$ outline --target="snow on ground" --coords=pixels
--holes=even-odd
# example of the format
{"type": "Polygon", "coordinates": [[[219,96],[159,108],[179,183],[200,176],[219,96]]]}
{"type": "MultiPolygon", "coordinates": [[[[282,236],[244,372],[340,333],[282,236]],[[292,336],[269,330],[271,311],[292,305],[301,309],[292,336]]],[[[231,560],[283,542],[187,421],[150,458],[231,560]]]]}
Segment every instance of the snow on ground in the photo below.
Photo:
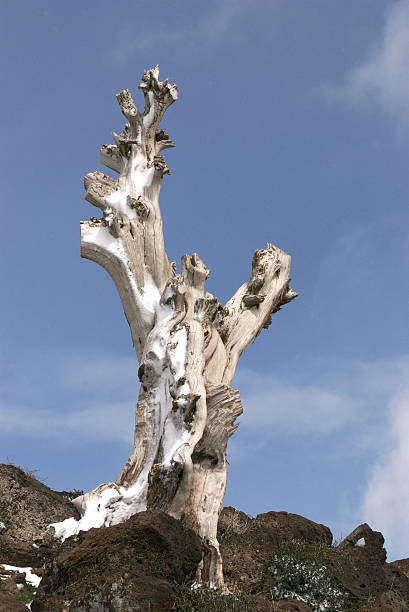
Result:
{"type": "Polygon", "coordinates": [[[21,567],[4,564],[0,564],[0,568],[4,568],[5,570],[18,572],[19,573],[25,573],[26,578],[26,582],[36,587],[37,588],[41,581],[41,577],[36,575],[32,571],[33,567],[21,567]]]}

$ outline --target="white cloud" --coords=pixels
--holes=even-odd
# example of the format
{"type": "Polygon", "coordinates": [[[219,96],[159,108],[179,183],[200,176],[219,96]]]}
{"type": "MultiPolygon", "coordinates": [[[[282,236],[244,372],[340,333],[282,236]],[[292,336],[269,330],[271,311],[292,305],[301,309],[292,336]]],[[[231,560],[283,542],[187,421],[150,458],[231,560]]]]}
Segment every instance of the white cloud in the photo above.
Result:
{"type": "Polygon", "coordinates": [[[361,398],[350,395],[342,390],[323,384],[316,383],[307,385],[285,384],[268,377],[262,377],[253,372],[241,371],[237,379],[237,386],[244,389],[241,394],[244,406],[244,413],[241,419],[244,426],[250,430],[256,428],[262,435],[266,433],[266,427],[270,432],[290,434],[329,433],[360,420],[362,412],[363,403],[361,398]]]}
{"type": "Polygon", "coordinates": [[[93,404],[82,410],[69,410],[61,412],[26,406],[0,405],[0,431],[4,434],[8,434],[34,438],[46,438],[69,444],[90,440],[100,441],[123,442],[130,445],[133,438],[133,414],[132,405],[126,402],[120,403],[113,402],[93,404]]]}
{"type": "MultiPolygon", "coordinates": [[[[83,444],[89,441],[104,441],[121,442],[131,445],[134,427],[134,409],[139,387],[136,370],[136,358],[111,355],[98,355],[90,352],[62,353],[51,351],[30,351],[19,353],[19,369],[11,367],[9,371],[4,367],[0,384],[0,430],[2,434],[52,440],[69,444],[83,444]]],[[[12,356],[9,361],[14,364],[12,356]]]]}
{"type": "Polygon", "coordinates": [[[386,418],[386,408],[397,387],[409,372],[409,361],[407,357],[393,359],[368,362],[339,362],[335,364],[304,364],[299,372],[291,373],[286,381],[278,380],[273,374],[264,376],[250,370],[240,369],[233,384],[240,389],[244,407],[244,413],[240,420],[248,431],[257,430],[266,434],[307,435],[311,433],[327,435],[347,427],[352,431],[359,430],[360,434],[357,442],[363,449],[374,442],[371,438],[377,430],[382,428],[386,418]]]}
{"type": "Polygon", "coordinates": [[[283,1],[281,0],[215,0],[197,5],[192,3],[189,9],[179,7],[170,16],[163,12],[157,2],[151,10],[146,7],[138,16],[138,24],[129,19],[121,25],[104,61],[123,63],[125,59],[146,53],[151,57],[167,57],[169,52],[180,60],[189,61],[196,61],[198,56],[215,51],[221,42],[231,44],[254,38],[254,28],[275,28],[275,21],[271,16],[283,1]]]}
{"type": "Polygon", "coordinates": [[[408,77],[409,61],[409,2],[405,0],[399,0],[388,10],[381,39],[364,62],[356,67],[349,75],[344,92],[353,102],[370,102],[374,100],[382,106],[386,112],[409,125],[409,81],[408,77]]]}
{"type": "Polygon", "coordinates": [[[390,402],[390,418],[389,427],[383,437],[389,448],[383,453],[371,472],[361,510],[362,519],[369,523],[371,527],[382,532],[386,540],[388,549],[393,551],[393,558],[409,557],[409,481],[408,477],[409,471],[409,386],[398,391],[390,402]]]}
{"type": "Polygon", "coordinates": [[[305,363],[296,371],[290,373],[290,382],[281,380],[273,374],[263,376],[249,370],[240,370],[233,384],[240,389],[245,411],[241,418],[240,435],[233,439],[229,447],[237,461],[247,461],[250,453],[266,457],[269,449],[275,446],[275,439],[288,446],[292,458],[297,442],[302,449],[306,441],[316,440],[323,454],[322,461],[338,465],[343,470],[342,479],[348,474],[348,483],[337,499],[339,506],[328,520],[337,536],[345,537],[359,522],[368,522],[373,529],[383,532],[389,559],[409,557],[409,387],[409,356],[368,362],[305,363]]]}

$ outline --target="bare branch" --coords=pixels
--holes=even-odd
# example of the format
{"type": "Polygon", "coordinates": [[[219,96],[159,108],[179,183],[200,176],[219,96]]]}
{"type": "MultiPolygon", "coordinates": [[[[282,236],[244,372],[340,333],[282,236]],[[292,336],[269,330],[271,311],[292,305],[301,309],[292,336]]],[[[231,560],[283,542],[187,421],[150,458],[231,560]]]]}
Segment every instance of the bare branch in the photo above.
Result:
{"type": "Polygon", "coordinates": [[[121,173],[124,167],[124,161],[122,156],[120,153],[118,146],[110,144],[101,146],[100,155],[100,162],[104,165],[113,170],[119,173],[121,173]]]}
{"type": "MultiPolygon", "coordinates": [[[[122,243],[118,244],[118,239],[113,236],[105,221],[98,220],[81,222],[81,256],[97,263],[107,270],[116,285],[130,327],[132,339],[138,358],[140,359],[147,337],[154,324],[156,314],[155,309],[159,304],[160,295],[158,294],[157,300],[152,300],[152,296],[145,296],[143,285],[143,271],[141,276],[136,266],[130,267],[127,252],[122,243]],[[137,278],[142,282],[138,285],[137,278]]],[[[143,252],[140,246],[139,252],[134,254],[136,261],[143,261],[143,252]]],[[[131,239],[130,227],[128,227],[127,233],[131,239]]]]}
{"type": "Polygon", "coordinates": [[[209,275],[209,271],[208,269],[198,254],[194,253],[195,254],[182,256],[182,273],[188,286],[196,289],[199,293],[203,294],[205,282],[209,275]]]}
{"type": "Polygon", "coordinates": [[[132,122],[139,114],[132,97],[132,95],[129,89],[124,89],[116,95],[118,103],[120,107],[122,112],[129,122],[132,122]]]}
{"type": "Polygon", "coordinates": [[[178,97],[178,92],[176,84],[169,84],[167,80],[163,82],[159,81],[159,66],[154,67],[156,68],[145,71],[142,76],[142,80],[139,86],[143,93],[145,98],[145,106],[142,118],[142,139],[145,149],[145,153],[149,163],[153,163],[153,159],[155,155],[165,148],[175,146],[166,134],[167,145],[160,145],[156,135],[159,124],[166,110],[178,97]]]}
{"type": "Polygon", "coordinates": [[[157,64],[154,69],[150,69],[143,72],[142,80],[139,86],[143,93],[145,98],[145,107],[143,115],[143,120],[145,128],[152,128],[156,129],[165,111],[178,97],[178,92],[176,84],[170,84],[166,78],[162,83],[159,79],[159,67],[157,64]]]}
{"type": "Polygon", "coordinates": [[[155,135],[155,151],[158,155],[158,153],[167,148],[172,148],[176,146],[176,143],[169,139],[168,133],[163,130],[156,130],[155,135]]]}
{"type": "Polygon", "coordinates": [[[160,308],[159,304],[161,295],[166,284],[174,275],[165,252],[161,215],[158,200],[162,176],[169,172],[164,159],[158,151],[174,146],[167,133],[156,128],[166,109],[177,97],[177,87],[159,80],[159,71],[157,67],[144,73],[141,84],[145,97],[145,110],[141,114],[137,109],[129,90],[125,89],[117,95],[119,105],[128,122],[121,134],[114,134],[116,145],[104,145],[101,150],[101,161],[121,174],[119,179],[115,180],[101,172],[92,172],[85,176],[86,200],[103,211],[104,215],[98,226],[93,220],[82,225],[81,254],[105,267],[113,278],[122,300],[129,305],[124,306],[131,329],[136,350],[140,357],[147,336],[154,325],[160,308]]]}
{"type": "Polygon", "coordinates": [[[228,359],[222,381],[228,384],[233,378],[238,359],[263,328],[268,327],[271,321],[271,315],[279,310],[281,306],[289,302],[298,295],[289,287],[291,257],[275,246],[268,244],[266,249],[258,250],[254,253],[252,265],[252,275],[250,281],[241,286],[236,293],[227,303],[224,309],[218,313],[215,323],[224,342],[228,359]]]}
{"type": "Polygon", "coordinates": [[[109,208],[109,204],[106,202],[106,198],[118,189],[118,181],[99,171],[95,171],[84,176],[84,186],[86,190],[85,199],[93,205],[104,211],[109,208]]]}

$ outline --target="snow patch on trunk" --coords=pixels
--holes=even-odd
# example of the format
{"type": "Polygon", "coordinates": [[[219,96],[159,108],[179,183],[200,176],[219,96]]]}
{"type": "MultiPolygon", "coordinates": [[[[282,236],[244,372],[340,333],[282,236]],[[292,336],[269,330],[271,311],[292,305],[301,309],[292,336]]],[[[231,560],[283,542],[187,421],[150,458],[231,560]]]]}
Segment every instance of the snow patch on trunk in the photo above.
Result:
{"type": "Polygon", "coordinates": [[[164,457],[162,463],[166,466],[170,466],[172,461],[177,459],[176,455],[178,450],[186,443],[189,437],[189,431],[176,422],[172,419],[168,417],[166,420],[162,444],[164,457]]]}
{"type": "Polygon", "coordinates": [[[147,472],[144,471],[135,483],[129,487],[119,486],[114,484],[101,487],[74,500],[79,507],[82,517],[78,520],[72,517],[58,523],[49,524],[49,527],[53,527],[55,531],[55,537],[63,541],[69,537],[77,534],[81,531],[87,531],[92,528],[107,527],[124,522],[133,515],[146,509],[147,472]]]}
{"type": "Polygon", "coordinates": [[[159,291],[152,278],[151,274],[146,270],[144,272],[144,288],[140,291],[137,285],[126,253],[121,239],[113,236],[110,232],[108,227],[102,225],[96,226],[91,226],[83,224],[82,229],[82,241],[99,247],[115,256],[121,263],[126,272],[135,302],[137,304],[144,322],[151,326],[154,324],[155,320],[161,320],[170,312],[169,308],[161,304],[160,300],[161,298],[159,291]]]}
{"type": "Polygon", "coordinates": [[[119,181],[119,189],[113,192],[105,198],[107,204],[120,213],[126,215],[130,218],[136,218],[137,214],[136,210],[128,205],[128,195],[136,199],[143,195],[145,189],[149,188],[152,184],[155,170],[154,167],[147,167],[145,156],[139,151],[134,153],[128,163],[128,167],[124,174],[119,181]]]}
{"type": "Polygon", "coordinates": [[[170,466],[172,461],[181,460],[178,451],[187,443],[190,433],[186,426],[181,412],[186,404],[184,397],[190,393],[190,387],[185,378],[187,353],[187,331],[185,325],[179,325],[171,335],[167,353],[173,380],[172,393],[174,400],[164,416],[162,437],[163,465],[170,466]]]}
{"type": "MultiPolygon", "coordinates": [[[[156,337],[150,339],[150,352],[155,356],[154,363],[158,370],[157,384],[150,389],[149,400],[150,409],[158,416],[160,436],[145,463],[145,467],[133,485],[127,487],[114,484],[102,485],[93,491],[75,499],[74,503],[82,515],[78,521],[74,517],[50,525],[55,531],[55,537],[63,541],[69,537],[92,528],[108,527],[124,522],[136,513],[146,510],[146,503],[149,473],[157,457],[164,466],[170,466],[174,460],[184,462],[181,452],[188,441],[190,432],[184,420],[183,408],[186,404],[186,397],[190,392],[190,387],[185,379],[187,352],[187,330],[183,324],[165,332],[167,316],[174,316],[171,308],[161,305],[159,293],[152,280],[148,276],[143,298],[138,294],[139,299],[143,299],[146,310],[150,316],[160,317],[164,325],[156,337]]],[[[97,228],[99,239],[106,248],[114,248],[118,251],[118,240],[113,239],[106,228],[97,228]]]]}
{"type": "Polygon", "coordinates": [[[147,95],[149,102],[149,110],[147,114],[143,116],[143,124],[145,128],[145,129],[149,127],[151,125],[154,118],[155,110],[155,97],[153,91],[149,91],[147,95]]]}

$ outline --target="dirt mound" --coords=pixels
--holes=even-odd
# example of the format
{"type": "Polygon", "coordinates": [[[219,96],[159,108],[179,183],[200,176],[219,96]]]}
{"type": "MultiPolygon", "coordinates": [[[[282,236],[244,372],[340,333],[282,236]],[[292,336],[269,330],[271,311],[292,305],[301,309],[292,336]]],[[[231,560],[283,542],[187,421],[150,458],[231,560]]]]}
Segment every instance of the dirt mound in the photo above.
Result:
{"type": "Polygon", "coordinates": [[[46,565],[43,578],[31,608],[35,612],[56,612],[65,609],[75,612],[102,612],[106,611],[137,612],[170,612],[178,591],[178,585],[193,581],[202,553],[200,540],[192,531],[184,528],[180,522],[161,512],[140,512],[120,525],[83,532],[67,540],[56,557],[46,565]]]}
{"type": "Polygon", "coordinates": [[[6,464],[0,464],[0,563],[21,566],[41,566],[46,558],[53,554],[53,547],[45,544],[42,540],[43,534],[50,523],[61,521],[71,516],[78,517],[77,511],[71,502],[66,498],[53,491],[20,468],[6,464]]]}

